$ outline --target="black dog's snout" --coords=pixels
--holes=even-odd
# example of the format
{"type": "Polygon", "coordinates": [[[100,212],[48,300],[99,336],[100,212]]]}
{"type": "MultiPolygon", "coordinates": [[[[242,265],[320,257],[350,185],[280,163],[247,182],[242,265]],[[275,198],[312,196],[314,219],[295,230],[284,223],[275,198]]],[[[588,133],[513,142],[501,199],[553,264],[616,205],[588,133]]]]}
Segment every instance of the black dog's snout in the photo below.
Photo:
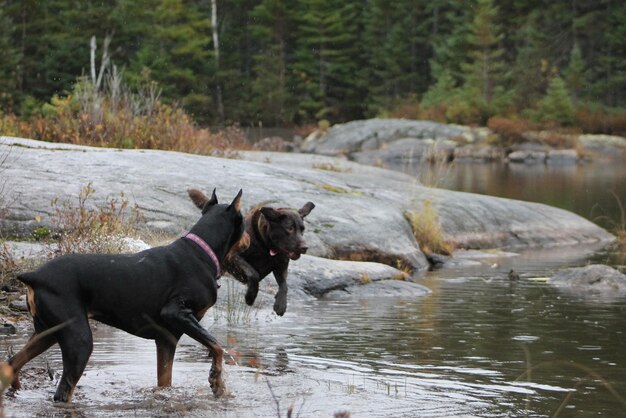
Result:
{"type": "Polygon", "coordinates": [[[303,246],[300,247],[300,252],[301,254],[305,254],[307,252],[308,248],[309,247],[303,246]]]}

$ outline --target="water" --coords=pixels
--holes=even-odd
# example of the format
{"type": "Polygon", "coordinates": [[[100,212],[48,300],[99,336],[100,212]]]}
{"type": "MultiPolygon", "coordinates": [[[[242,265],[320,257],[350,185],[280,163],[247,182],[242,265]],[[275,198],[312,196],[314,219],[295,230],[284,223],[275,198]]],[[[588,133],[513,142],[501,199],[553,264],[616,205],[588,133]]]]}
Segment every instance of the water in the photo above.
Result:
{"type": "MultiPolygon", "coordinates": [[[[392,417],[622,416],[626,406],[626,300],[618,296],[609,299],[565,293],[551,287],[543,280],[559,268],[586,264],[590,258],[602,261],[612,259],[608,253],[581,247],[525,252],[519,255],[483,258],[479,266],[428,272],[414,279],[434,291],[428,296],[416,299],[398,298],[337,299],[300,302],[291,299],[286,316],[279,318],[271,310],[271,300],[248,312],[243,309],[243,292],[233,281],[225,281],[218,306],[211,310],[202,322],[230,352],[224,378],[232,397],[214,400],[207,383],[210,362],[204,349],[190,339],[181,340],[174,365],[173,388],[156,390],[155,344],[98,324],[95,330],[96,347],[69,409],[51,403],[56,381],[50,381],[44,369],[46,359],[58,375],[62,365],[57,348],[28,365],[22,380],[25,388],[4,400],[7,416],[177,416],[264,417],[286,416],[288,408],[293,405],[293,416],[310,417],[330,416],[339,411],[350,411],[353,417],[392,417]],[[230,289],[237,294],[240,309],[227,320],[225,295],[230,289]],[[520,273],[521,281],[512,284],[506,276],[511,267],[520,273]]],[[[575,168],[571,178],[561,171],[549,175],[510,169],[508,175],[499,174],[509,185],[496,183],[488,172],[494,167],[472,165],[459,168],[448,177],[472,190],[518,197],[541,201],[549,200],[565,206],[571,193],[574,210],[585,216],[613,187],[619,194],[626,190],[623,171],[612,174],[591,166],[589,172],[575,168]]],[[[22,346],[28,330],[22,328],[17,336],[0,337],[0,350],[22,346]]],[[[600,205],[610,205],[611,194],[600,205]]]]}
{"type": "Polygon", "coordinates": [[[626,212],[626,161],[605,161],[576,165],[553,166],[540,164],[536,165],[492,163],[477,164],[471,163],[458,163],[450,165],[437,165],[433,166],[414,164],[399,164],[388,167],[417,177],[437,186],[454,190],[542,203],[568,210],[578,214],[609,229],[613,228],[622,221],[622,213],[617,198],[626,212]]]}

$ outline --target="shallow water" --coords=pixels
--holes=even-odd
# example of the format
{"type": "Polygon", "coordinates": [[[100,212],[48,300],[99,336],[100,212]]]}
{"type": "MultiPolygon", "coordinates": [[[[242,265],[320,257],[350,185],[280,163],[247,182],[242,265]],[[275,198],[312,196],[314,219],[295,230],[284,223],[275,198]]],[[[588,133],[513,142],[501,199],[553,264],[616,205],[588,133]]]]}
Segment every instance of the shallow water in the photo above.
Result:
{"type": "MultiPolygon", "coordinates": [[[[623,413],[626,382],[626,352],[623,348],[626,326],[626,300],[619,298],[607,302],[560,293],[540,280],[562,265],[584,264],[585,259],[560,250],[554,253],[536,252],[510,257],[484,259],[480,267],[430,272],[416,280],[434,290],[431,295],[417,299],[387,298],[324,300],[292,303],[282,319],[272,313],[269,305],[239,313],[239,322],[228,324],[224,303],[202,321],[230,351],[225,379],[232,397],[215,401],[206,383],[210,364],[205,350],[193,341],[183,338],[176,356],[173,388],[157,391],[154,344],[102,325],[96,325],[94,353],[75,393],[75,405],[69,410],[50,401],[62,366],[57,348],[27,366],[22,380],[25,388],[4,400],[7,416],[65,415],[70,412],[77,416],[277,416],[277,408],[284,415],[292,404],[301,417],[329,416],[344,409],[356,416],[483,416],[549,416],[555,414],[586,416],[618,416],[623,413]],[[505,274],[513,267],[522,274],[520,282],[511,284],[505,274]],[[55,381],[50,381],[43,371],[46,359],[55,371],[55,381]]],[[[0,349],[23,344],[25,334],[15,337],[2,337],[0,349]]],[[[241,292],[236,284],[226,285],[233,292],[241,292]]]]}
{"type": "Polygon", "coordinates": [[[626,160],[604,161],[575,165],[538,165],[491,163],[456,163],[449,165],[438,165],[418,164],[410,162],[391,165],[387,167],[414,176],[427,184],[448,189],[542,203],[572,211],[606,228],[611,229],[621,222],[626,213],[622,213],[617,198],[626,211],[626,160]]]}
{"type": "MultiPolygon", "coordinates": [[[[94,326],[95,350],[75,393],[73,407],[56,406],[51,400],[61,369],[60,352],[55,348],[26,366],[22,376],[24,389],[4,399],[6,414],[15,417],[48,416],[179,416],[266,417],[285,416],[290,405],[296,417],[332,416],[336,411],[350,411],[353,417],[393,417],[622,416],[626,406],[626,299],[617,295],[611,298],[573,295],[553,289],[543,279],[559,268],[582,265],[591,260],[624,266],[623,258],[578,247],[552,250],[530,251],[516,256],[483,258],[479,266],[428,272],[414,279],[434,291],[422,298],[339,298],[301,302],[291,299],[286,316],[279,318],[272,312],[270,302],[249,312],[243,309],[243,293],[236,283],[225,280],[217,306],[208,312],[203,323],[229,351],[224,379],[232,396],[215,400],[206,382],[210,366],[206,350],[190,339],[182,339],[174,363],[173,388],[156,390],[156,358],[154,344],[103,325],[94,326]],[[512,267],[521,274],[521,281],[511,284],[506,275],[512,267]],[[227,309],[228,294],[234,294],[239,302],[234,309],[227,309]],[[46,360],[55,373],[50,381],[45,370],[46,360]]],[[[456,180],[456,189],[541,201],[567,208],[591,219],[599,207],[610,207],[613,198],[609,191],[626,192],[626,174],[597,167],[553,169],[540,175],[541,170],[467,165],[446,174],[456,180]]],[[[0,350],[22,347],[30,329],[21,329],[17,336],[0,337],[0,350]]]]}

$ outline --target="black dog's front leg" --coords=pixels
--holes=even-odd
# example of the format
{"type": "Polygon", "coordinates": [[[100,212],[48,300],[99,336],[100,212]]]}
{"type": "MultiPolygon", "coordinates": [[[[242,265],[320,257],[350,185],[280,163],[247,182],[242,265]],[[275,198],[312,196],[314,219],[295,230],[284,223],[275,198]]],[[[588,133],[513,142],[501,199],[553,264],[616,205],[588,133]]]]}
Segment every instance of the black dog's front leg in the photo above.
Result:
{"type": "Polygon", "coordinates": [[[236,271],[232,272],[236,279],[247,284],[247,289],[245,297],[246,302],[249,306],[253,305],[257,296],[259,288],[259,283],[261,279],[259,274],[244,258],[237,254],[232,257],[230,261],[236,271]]]}
{"type": "Polygon", "coordinates": [[[286,265],[273,271],[273,273],[279,288],[275,296],[274,310],[278,316],[283,316],[286,310],[287,304],[287,293],[288,291],[287,280],[288,265],[286,265]]]}
{"type": "Polygon", "coordinates": [[[181,300],[173,300],[161,310],[161,316],[168,326],[172,328],[173,333],[184,333],[208,348],[211,353],[212,359],[212,366],[209,377],[209,382],[213,392],[216,397],[223,395],[225,391],[225,385],[221,377],[223,361],[223,349],[212,335],[199,324],[191,309],[187,308],[181,300]]]}

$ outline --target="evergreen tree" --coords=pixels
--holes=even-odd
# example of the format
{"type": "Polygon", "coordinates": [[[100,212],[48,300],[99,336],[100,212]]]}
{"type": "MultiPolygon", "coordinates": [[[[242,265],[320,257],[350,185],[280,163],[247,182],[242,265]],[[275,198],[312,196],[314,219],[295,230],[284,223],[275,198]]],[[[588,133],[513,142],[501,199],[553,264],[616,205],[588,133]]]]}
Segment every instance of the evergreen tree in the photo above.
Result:
{"type": "Polygon", "coordinates": [[[515,96],[515,101],[518,111],[530,108],[541,98],[547,87],[549,77],[549,68],[542,46],[547,41],[539,29],[540,25],[538,22],[541,11],[533,10],[521,22],[517,32],[512,35],[515,47],[517,52],[511,70],[511,89],[515,96]]]}
{"type": "Polygon", "coordinates": [[[0,114],[3,109],[11,111],[17,100],[18,88],[18,66],[21,58],[18,49],[13,45],[12,38],[16,28],[10,18],[4,14],[2,7],[0,7],[0,51],[2,55],[2,59],[0,62],[0,114]]]}
{"type": "Polygon", "coordinates": [[[433,108],[439,106],[447,107],[455,98],[457,91],[454,80],[450,73],[444,70],[440,75],[436,83],[430,87],[428,91],[424,95],[421,102],[421,106],[427,108],[433,108]]]}
{"type": "Polygon", "coordinates": [[[184,107],[200,120],[206,121],[216,117],[215,107],[211,100],[212,96],[211,83],[215,73],[212,58],[210,22],[206,14],[201,13],[196,5],[182,0],[160,0],[154,9],[150,11],[148,27],[152,26],[152,36],[143,41],[131,68],[132,75],[137,82],[146,77],[158,82],[165,98],[181,100],[184,107]]]}
{"type": "Polygon", "coordinates": [[[222,86],[226,123],[254,123],[258,121],[253,114],[257,111],[252,106],[253,97],[252,88],[254,77],[253,71],[254,57],[258,50],[258,43],[251,31],[255,20],[250,13],[259,4],[261,0],[230,0],[226,1],[218,1],[218,26],[221,46],[220,57],[220,67],[215,80],[220,82],[222,86]]]}
{"type": "Polygon", "coordinates": [[[446,73],[445,77],[451,76],[455,82],[460,84],[464,78],[463,74],[462,65],[469,61],[470,40],[470,26],[472,17],[471,8],[464,3],[441,0],[433,0],[429,5],[429,11],[432,15],[432,23],[430,40],[433,50],[433,57],[430,61],[432,79],[437,80],[446,73]]]}
{"type": "Polygon", "coordinates": [[[610,0],[600,6],[603,10],[599,13],[601,17],[602,35],[601,41],[597,47],[595,61],[592,66],[594,77],[593,89],[596,97],[599,96],[608,106],[626,106],[626,3],[610,0]]]}
{"type": "Polygon", "coordinates": [[[584,89],[586,84],[585,75],[585,63],[584,63],[581,50],[577,44],[575,44],[570,55],[570,61],[565,72],[565,77],[566,85],[573,97],[574,102],[577,102],[584,89]]]}
{"type": "Polygon", "coordinates": [[[503,37],[496,22],[498,10],[494,5],[493,0],[477,0],[474,18],[470,27],[469,42],[471,46],[470,61],[462,66],[464,73],[464,83],[463,88],[470,92],[472,97],[480,98],[479,102],[489,106],[492,102],[497,85],[502,85],[504,74],[505,65],[502,59],[504,51],[499,45],[503,37]]]}
{"type": "Polygon", "coordinates": [[[298,78],[301,118],[305,120],[330,119],[334,122],[351,119],[362,115],[363,99],[358,88],[358,81],[354,75],[358,73],[359,57],[357,35],[359,17],[355,3],[349,2],[339,4],[330,0],[300,0],[299,7],[302,12],[299,24],[295,68],[298,78]]]}
{"type": "Polygon", "coordinates": [[[293,88],[293,75],[290,68],[294,45],[293,33],[296,27],[296,0],[287,1],[279,0],[264,0],[255,7],[251,15],[254,21],[251,31],[259,45],[258,51],[253,57],[254,61],[253,68],[255,76],[252,82],[253,98],[253,112],[258,119],[274,126],[285,125],[293,121],[296,106],[293,88]]]}
{"type": "Polygon", "coordinates": [[[561,77],[557,76],[550,81],[546,94],[543,99],[539,102],[537,112],[537,120],[545,122],[557,122],[564,125],[568,125],[572,123],[574,118],[574,109],[565,83],[561,77]]]}
{"type": "Polygon", "coordinates": [[[366,82],[369,92],[369,107],[374,114],[381,110],[389,109],[400,99],[411,97],[425,90],[430,80],[428,62],[431,52],[426,40],[425,28],[428,24],[426,8],[410,0],[402,0],[391,3],[385,0],[375,0],[367,3],[364,15],[364,26],[363,43],[368,46],[364,50],[366,66],[361,76],[366,82]]]}

